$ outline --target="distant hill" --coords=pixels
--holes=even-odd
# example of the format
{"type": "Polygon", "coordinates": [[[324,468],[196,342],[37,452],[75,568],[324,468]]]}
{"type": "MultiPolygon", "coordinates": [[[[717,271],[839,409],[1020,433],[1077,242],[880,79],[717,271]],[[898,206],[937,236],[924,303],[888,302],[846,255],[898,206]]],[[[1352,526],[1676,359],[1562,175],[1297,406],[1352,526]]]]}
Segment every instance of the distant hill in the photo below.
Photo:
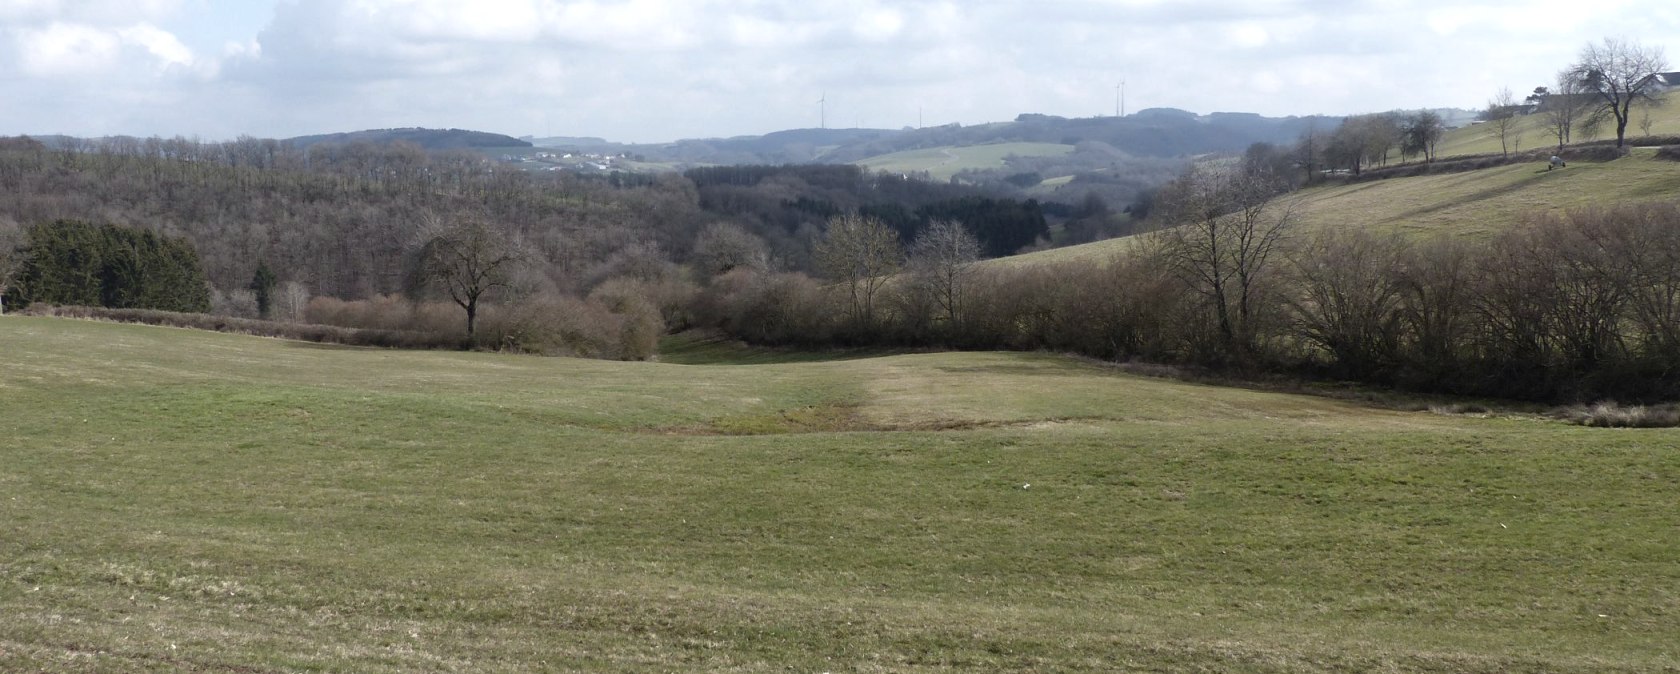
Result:
{"type": "Polygon", "coordinates": [[[1019,115],[1014,121],[968,126],[954,124],[916,129],[793,129],[756,136],[683,140],[654,144],[623,144],[582,137],[531,138],[537,146],[567,149],[610,150],[644,157],[647,161],[694,165],[780,164],[789,163],[875,163],[873,158],[910,151],[1016,143],[1075,145],[1089,141],[1103,143],[1123,153],[1140,157],[1175,158],[1218,152],[1239,152],[1255,142],[1291,143],[1308,128],[1333,129],[1342,118],[1321,116],[1273,118],[1250,113],[1214,113],[1205,115],[1169,108],[1153,108],[1123,117],[1070,118],[1032,113],[1019,115]]]}
{"type": "Polygon", "coordinates": [[[295,146],[306,147],[321,143],[346,143],[365,142],[375,144],[385,144],[401,141],[413,143],[425,149],[434,150],[481,148],[531,147],[533,143],[506,135],[458,129],[397,128],[295,137],[283,141],[295,146]]]}

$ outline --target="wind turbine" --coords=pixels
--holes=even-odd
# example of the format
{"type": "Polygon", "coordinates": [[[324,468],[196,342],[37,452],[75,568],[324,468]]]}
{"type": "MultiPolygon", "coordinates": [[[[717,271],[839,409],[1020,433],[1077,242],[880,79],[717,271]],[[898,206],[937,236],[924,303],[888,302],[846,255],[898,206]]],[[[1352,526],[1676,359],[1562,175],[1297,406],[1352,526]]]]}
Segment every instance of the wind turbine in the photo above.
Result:
{"type": "Polygon", "coordinates": [[[826,93],[825,91],[819,100],[820,112],[820,128],[826,129],[826,93]]]}

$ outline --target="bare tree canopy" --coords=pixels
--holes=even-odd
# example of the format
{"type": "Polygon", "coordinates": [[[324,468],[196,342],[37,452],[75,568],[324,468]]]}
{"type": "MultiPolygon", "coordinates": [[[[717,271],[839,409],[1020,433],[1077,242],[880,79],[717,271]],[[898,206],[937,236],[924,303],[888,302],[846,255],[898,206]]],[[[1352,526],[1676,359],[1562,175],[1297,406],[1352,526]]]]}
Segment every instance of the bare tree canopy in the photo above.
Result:
{"type": "Polygon", "coordinates": [[[1583,83],[1575,77],[1572,70],[1567,69],[1556,74],[1556,90],[1549,90],[1544,87],[1537,88],[1535,95],[1551,136],[1557,141],[1558,152],[1562,152],[1563,147],[1571,141],[1571,135],[1587,108],[1595,104],[1596,96],[1583,90],[1583,83]]]}
{"type": "Polygon", "coordinates": [[[974,265],[980,259],[981,247],[977,239],[960,223],[944,220],[935,220],[922,230],[910,248],[910,265],[919,284],[932,295],[941,313],[940,319],[954,323],[961,314],[962,306],[974,265]]]}
{"type": "Polygon", "coordinates": [[[719,222],[708,225],[698,236],[693,249],[693,262],[707,277],[719,275],[734,269],[745,268],[763,271],[770,268],[770,254],[768,246],[762,238],[731,222],[719,222]]]}
{"type": "Polygon", "coordinates": [[[1216,347],[1227,357],[1242,359],[1252,353],[1261,312],[1270,304],[1265,297],[1272,256],[1278,252],[1294,221],[1290,206],[1272,201],[1279,193],[1281,180],[1268,172],[1245,172],[1235,167],[1200,164],[1162,192],[1170,222],[1177,225],[1161,231],[1162,249],[1171,268],[1188,288],[1205,299],[1213,311],[1218,333],[1216,347]]]}
{"type": "Polygon", "coordinates": [[[493,228],[480,219],[466,219],[451,223],[432,222],[420,245],[410,279],[411,290],[439,289],[465,311],[467,338],[471,341],[475,332],[475,324],[481,301],[493,292],[510,287],[514,274],[525,259],[520,246],[508,235],[493,228]]]}
{"type": "Polygon", "coordinates": [[[848,213],[829,219],[826,235],[814,251],[818,266],[830,277],[846,286],[849,296],[849,314],[855,320],[867,325],[874,320],[874,302],[876,294],[902,263],[902,250],[896,233],[877,218],[848,213]]]}
{"type": "Polygon", "coordinates": [[[1635,103],[1656,104],[1653,76],[1665,70],[1668,65],[1662,48],[1607,37],[1601,44],[1588,44],[1582,50],[1577,61],[1568,71],[1584,92],[1592,94],[1597,104],[1591,113],[1593,120],[1614,119],[1618,148],[1625,143],[1626,130],[1635,103]]]}
{"type": "Polygon", "coordinates": [[[1520,145],[1520,132],[1516,127],[1517,119],[1520,110],[1515,96],[1508,87],[1502,87],[1479,116],[1486,126],[1490,135],[1497,137],[1501,145],[1503,156],[1508,156],[1513,149],[1512,145],[1520,145]]]}

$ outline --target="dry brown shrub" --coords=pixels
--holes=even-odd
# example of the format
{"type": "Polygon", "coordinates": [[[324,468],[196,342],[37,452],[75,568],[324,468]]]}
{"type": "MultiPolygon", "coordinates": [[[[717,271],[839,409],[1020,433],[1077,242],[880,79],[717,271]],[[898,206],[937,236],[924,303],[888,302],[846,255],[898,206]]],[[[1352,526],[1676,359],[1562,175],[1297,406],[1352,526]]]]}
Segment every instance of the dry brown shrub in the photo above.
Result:
{"type": "Polygon", "coordinates": [[[1680,426],[1680,405],[1650,406],[1637,405],[1625,407],[1611,400],[1587,405],[1577,405],[1556,411],[1553,415],[1578,425],[1609,428],[1651,428],[1680,426]]]}

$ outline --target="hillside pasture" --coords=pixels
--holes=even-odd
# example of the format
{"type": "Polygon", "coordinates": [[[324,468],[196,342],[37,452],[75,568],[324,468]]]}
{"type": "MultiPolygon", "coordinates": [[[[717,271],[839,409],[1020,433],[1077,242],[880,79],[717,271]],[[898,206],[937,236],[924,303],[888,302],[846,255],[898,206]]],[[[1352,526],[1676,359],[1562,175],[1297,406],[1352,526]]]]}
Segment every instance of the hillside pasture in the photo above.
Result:
{"type": "Polygon", "coordinates": [[[925,172],[934,180],[945,180],[964,170],[974,169],[979,170],[1004,168],[1007,156],[1059,156],[1071,153],[1075,146],[1062,144],[1013,142],[970,146],[950,146],[903,151],[869,158],[854,162],[871,170],[905,174],[925,172]]]}
{"type": "MultiPolygon", "coordinates": [[[[1499,138],[1485,122],[1450,130],[1444,135],[1437,148],[1437,157],[1442,158],[1462,155],[1495,154],[1502,152],[1499,138]]],[[[1653,107],[1636,107],[1626,130],[1627,138],[1638,145],[1638,137],[1645,135],[1640,126],[1640,122],[1647,113],[1652,121],[1650,135],[1659,136],[1680,135],[1680,92],[1670,92],[1661,98],[1661,105],[1653,107]]],[[[1507,134],[1507,143],[1514,146],[1511,151],[1541,148],[1556,148],[1557,140],[1544,114],[1530,114],[1517,117],[1507,134]]],[[[1596,135],[1591,137],[1578,128],[1571,135],[1571,141],[1577,143],[1595,140],[1615,140],[1614,119],[1608,119],[1596,135]]]]}
{"type": "MultiPolygon", "coordinates": [[[[1631,156],[1608,162],[1572,162],[1565,168],[1548,171],[1545,162],[1528,162],[1466,172],[1328,184],[1304,189],[1279,199],[1274,208],[1288,208],[1304,233],[1327,228],[1357,228],[1377,232],[1398,232],[1410,237],[1451,236],[1484,237],[1507,228],[1536,212],[1557,212],[1604,203],[1627,203],[1680,197],[1680,172],[1673,162],[1657,159],[1651,150],[1635,150],[1631,156]]],[[[1137,242],[1129,237],[999,259],[990,264],[1013,265],[1105,260],[1126,251],[1137,242]]]]}
{"type": "Polygon", "coordinates": [[[726,345],[689,345],[687,363],[633,363],[339,347],[145,326],[5,316],[0,336],[0,671],[854,671],[1641,672],[1675,670],[1680,571],[1673,556],[1680,471],[1676,430],[1593,430],[1520,414],[1452,415],[1146,378],[1050,354],[957,353],[733,360],[726,345]]]}

